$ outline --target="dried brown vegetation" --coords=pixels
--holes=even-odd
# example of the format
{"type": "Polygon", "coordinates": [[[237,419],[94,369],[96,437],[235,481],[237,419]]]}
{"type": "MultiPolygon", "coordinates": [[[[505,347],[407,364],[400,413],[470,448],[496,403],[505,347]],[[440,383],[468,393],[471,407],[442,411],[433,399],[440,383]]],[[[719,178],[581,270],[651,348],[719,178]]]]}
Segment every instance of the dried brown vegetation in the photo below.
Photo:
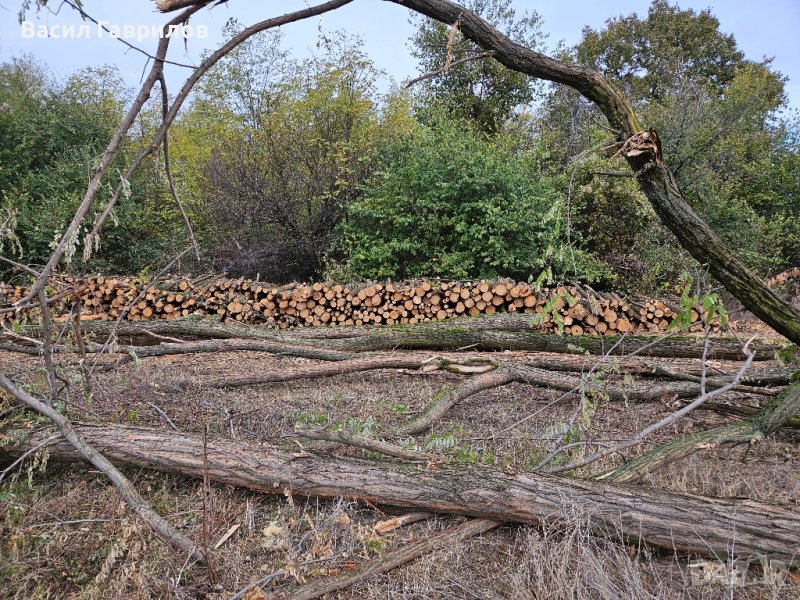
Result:
{"type": "MultiPolygon", "coordinates": [[[[275,332],[238,325],[189,323],[168,329],[117,323],[84,334],[80,306],[62,325],[49,319],[47,283],[85,218],[118,148],[162,73],[169,39],[164,37],[140,92],[94,171],[83,201],[44,269],[4,314],[44,308],[39,327],[6,330],[9,341],[0,357],[3,397],[0,454],[4,464],[1,576],[8,597],[265,597],[316,597],[328,591],[351,597],[771,597],[795,597],[796,548],[800,547],[794,430],[800,394],[793,367],[765,361],[794,359],[781,344],[707,337],[661,340],[580,336],[569,338],[531,332],[518,321],[471,321],[452,327],[380,310],[398,291],[375,287],[363,297],[381,318],[352,319],[352,323],[409,321],[406,328],[275,332]],[[460,526],[433,518],[386,531],[384,505],[476,518],[460,526]],[[73,462],[84,457],[116,486],[113,494],[93,472],[73,462]],[[151,338],[149,346],[119,346],[119,336],[151,338]],[[598,356],[588,364],[548,352],[598,356]],[[426,551],[436,552],[404,568],[400,565],[426,551]],[[125,467],[132,483],[102,455],[125,467]],[[712,497],[743,492],[747,499],[712,497]]],[[[413,10],[458,28],[506,67],[570,86],[599,106],[614,133],[616,145],[656,212],[686,250],[751,311],[791,341],[800,342],[800,314],[736,258],[689,206],[662,155],[656,131],[644,131],[627,99],[607,79],[517,45],[476,15],[447,0],[396,0],[413,10]]],[[[169,106],[153,142],[128,170],[159,148],[182,103],[202,74],[250,35],[347,5],[348,0],[334,0],[247,27],[201,63],[169,106]]],[[[517,307],[519,286],[482,291],[480,285],[438,298],[441,306],[483,302],[488,307],[517,307]]],[[[311,289],[311,297],[285,299],[306,322],[329,312],[316,310],[333,290],[311,289]]],[[[159,1],[160,10],[186,9],[170,23],[183,24],[206,0],[159,1]]],[[[268,311],[284,298],[259,289],[250,300],[268,311]]],[[[609,302],[602,315],[608,330],[622,321],[609,302]]],[[[119,188],[94,226],[91,241],[121,193],[119,188]]],[[[227,315],[245,313],[244,302],[223,307],[227,315]]],[[[586,324],[595,309],[565,316],[586,324]]],[[[427,306],[439,295],[423,289],[427,306]]]]}
{"type": "MultiPolygon", "coordinates": [[[[290,495],[272,497],[212,484],[212,510],[203,517],[203,485],[175,476],[128,470],[138,490],[172,525],[194,539],[202,539],[204,518],[208,518],[211,547],[235,525],[239,528],[213,554],[219,578],[213,585],[200,567],[185,568],[184,559],[162,543],[120,502],[115,492],[84,467],[49,464],[46,471],[39,469],[42,453],[28,475],[26,465],[4,487],[3,580],[15,580],[12,597],[76,594],[80,597],[228,597],[249,582],[279,571],[285,572],[262,585],[265,591],[289,589],[353,572],[367,560],[387,554],[450,524],[450,520],[416,523],[379,536],[372,529],[388,509],[346,501],[321,501],[290,495]]],[[[300,367],[308,360],[241,352],[206,356],[184,355],[125,365],[115,373],[98,374],[92,403],[84,404],[75,385],[76,403],[67,409],[73,417],[166,429],[165,414],[181,432],[201,433],[207,425],[212,435],[282,447],[295,452],[316,452],[314,443],[290,436],[296,426],[317,428],[330,423],[351,424],[374,436],[392,430],[425,405],[438,389],[455,385],[466,376],[441,370],[426,372],[391,370],[340,375],[320,380],[207,391],[203,385],[229,373],[233,365],[243,374],[300,367]],[[176,373],[193,378],[192,386],[170,389],[176,373]]],[[[359,583],[341,597],[364,598],[430,596],[448,598],[479,597],[650,597],[712,598],[731,593],[741,597],[790,598],[797,590],[785,581],[762,583],[759,564],[750,569],[747,587],[735,587],[719,579],[702,582],[686,567],[689,556],[600,540],[590,534],[590,517],[576,504],[560,526],[502,528],[452,545],[380,577],[359,583]]],[[[516,383],[502,389],[488,389],[455,408],[427,434],[413,442],[452,470],[482,464],[506,471],[527,472],[546,454],[557,426],[569,419],[575,401],[560,401],[544,413],[540,409],[558,398],[558,392],[516,383]]],[[[787,432],[742,450],[709,450],[651,477],[647,483],[662,489],[720,496],[736,496],[792,504],[800,491],[795,473],[800,457],[792,448],[794,434],[787,432]]],[[[593,437],[604,440],[624,439],[673,409],[668,403],[645,403],[632,412],[622,402],[602,402],[592,419],[593,437]]],[[[711,427],[723,421],[714,412],[702,412],[642,445],[637,454],[673,437],[711,427]]],[[[33,386],[42,386],[38,359],[1,354],[0,368],[14,368],[33,386]]],[[[337,454],[371,456],[367,451],[339,447],[337,454]]],[[[758,398],[731,392],[728,401],[750,402],[758,398]]],[[[687,364],[689,359],[671,359],[673,369],[687,364]]],[[[714,362],[712,366],[729,370],[734,363],[714,362]]]]}

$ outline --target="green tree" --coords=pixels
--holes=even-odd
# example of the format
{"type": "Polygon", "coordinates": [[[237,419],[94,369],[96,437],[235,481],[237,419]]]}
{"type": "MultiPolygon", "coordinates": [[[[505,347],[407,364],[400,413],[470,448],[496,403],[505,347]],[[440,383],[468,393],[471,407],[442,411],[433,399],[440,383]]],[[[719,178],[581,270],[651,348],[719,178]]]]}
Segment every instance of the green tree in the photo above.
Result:
{"type": "MultiPolygon", "coordinates": [[[[784,104],[782,76],[771,69],[768,61],[747,61],[732,36],[721,33],[717,19],[708,11],[682,10],[663,0],[654,0],[645,18],[634,15],[609,20],[600,32],[587,28],[573,55],[574,60],[599,70],[623,88],[636,106],[642,121],[657,131],[664,143],[663,156],[675,174],[689,202],[744,259],[765,273],[780,268],[791,260],[780,239],[773,224],[791,218],[791,210],[779,198],[792,183],[776,158],[794,154],[778,116],[784,104]]],[[[616,153],[596,108],[579,98],[574,91],[554,88],[547,100],[539,128],[551,152],[550,169],[568,168],[573,174],[576,237],[620,274],[649,286],[672,278],[692,264],[671,237],[659,224],[635,186],[622,184],[597,173],[624,170],[624,162],[616,153]]]]}
{"type": "MultiPolygon", "coordinates": [[[[516,108],[531,102],[536,90],[535,82],[524,74],[510,70],[491,58],[483,58],[460,64],[422,83],[419,94],[418,110],[423,115],[442,110],[456,119],[472,120],[483,132],[495,133],[512,117],[516,108]]],[[[451,62],[477,55],[483,50],[461,35],[454,23],[451,27],[430,19],[419,18],[416,31],[412,39],[412,53],[417,59],[421,73],[435,72],[451,62]]],[[[485,18],[515,41],[533,49],[541,48],[543,37],[540,29],[541,19],[535,11],[518,17],[509,0],[470,0],[465,7],[485,18]]]]}
{"type": "Polygon", "coordinates": [[[652,0],[646,19],[640,17],[635,13],[608,20],[604,29],[598,31],[591,28],[584,28],[582,40],[578,46],[576,56],[580,63],[590,65],[615,80],[634,102],[641,99],[659,100],[683,78],[702,82],[711,93],[721,95],[734,77],[738,66],[744,62],[744,54],[737,48],[734,36],[723,34],[719,29],[719,22],[709,9],[696,13],[692,10],[681,10],[676,3],[674,7],[666,0],[652,0]]]}
{"type": "Polygon", "coordinates": [[[379,156],[379,169],[366,185],[364,197],[350,205],[344,231],[351,254],[351,267],[359,276],[372,278],[434,276],[449,278],[509,276],[525,278],[559,259],[561,197],[547,179],[535,177],[531,158],[516,151],[514,140],[502,135],[489,139],[468,124],[441,117],[426,125],[420,125],[406,135],[382,147],[379,156]]]}
{"type": "MultiPolygon", "coordinates": [[[[0,112],[0,224],[6,237],[14,236],[14,243],[3,243],[3,252],[13,252],[24,262],[41,263],[49,256],[53,242],[64,230],[85,192],[87,173],[91,171],[123,115],[129,94],[117,71],[110,67],[84,69],[70,75],[63,84],[52,77],[46,67],[29,56],[0,65],[0,106],[8,107],[0,112]]],[[[119,182],[126,165],[148,142],[160,117],[160,100],[153,99],[132,130],[99,193],[92,212],[71,247],[67,268],[77,268],[84,253],[90,254],[89,268],[109,272],[130,273],[163,264],[164,256],[183,243],[183,228],[168,193],[159,156],[151,157],[126,185],[126,190],[102,233],[99,247],[83,248],[84,237],[119,182]]]]}
{"type": "Polygon", "coordinates": [[[0,65],[0,105],[8,106],[0,115],[0,196],[5,211],[16,213],[16,235],[19,239],[22,258],[30,262],[40,262],[49,255],[51,243],[63,230],[85,191],[86,175],[105,146],[123,110],[122,82],[114,69],[87,70],[74,74],[63,87],[52,78],[46,68],[29,56],[0,65]]]}
{"type": "MultiPolygon", "coordinates": [[[[321,37],[319,53],[306,60],[287,60],[278,77],[274,68],[260,79],[261,85],[246,85],[244,79],[253,80],[261,53],[251,54],[267,42],[261,41],[225,61],[218,76],[220,85],[230,83],[234,94],[217,95],[214,86],[197,104],[214,111],[232,124],[221,139],[216,140],[203,172],[208,183],[205,196],[210,248],[216,265],[238,275],[260,276],[273,281],[319,277],[346,205],[360,194],[359,187],[371,171],[373,149],[377,139],[391,129],[391,123],[381,118],[375,82],[377,72],[361,50],[360,42],[339,33],[321,37]]],[[[277,45],[269,43],[270,51],[286,58],[277,45]]]]}

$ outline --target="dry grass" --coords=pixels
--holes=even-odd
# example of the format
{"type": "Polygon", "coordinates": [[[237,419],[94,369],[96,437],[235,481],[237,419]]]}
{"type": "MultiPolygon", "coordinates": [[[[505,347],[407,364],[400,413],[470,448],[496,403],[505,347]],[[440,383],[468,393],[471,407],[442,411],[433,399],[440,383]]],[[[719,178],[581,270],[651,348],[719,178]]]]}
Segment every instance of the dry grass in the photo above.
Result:
{"type": "MultiPolygon", "coordinates": [[[[13,479],[0,485],[0,598],[225,598],[249,582],[282,569],[291,575],[274,579],[265,589],[286,589],[316,577],[328,577],[454,522],[446,518],[419,523],[379,537],[370,527],[384,516],[378,508],[345,501],[327,502],[295,497],[274,497],[213,485],[213,507],[204,515],[201,483],[146,471],[127,472],[143,495],[175,526],[194,539],[201,540],[204,519],[208,520],[211,547],[235,524],[239,528],[215,553],[211,570],[187,564],[134,517],[103,478],[81,465],[61,466],[26,463],[13,479]]],[[[159,406],[182,431],[202,431],[206,424],[214,434],[296,447],[294,438],[285,437],[296,424],[317,425],[346,422],[384,433],[423,407],[441,387],[458,385],[457,375],[378,372],[340,376],[322,380],[205,392],[203,381],[231,373],[254,374],[304,361],[243,352],[233,354],[166,357],[123,366],[118,372],[99,375],[92,402],[83,402],[78,384],[71,386],[70,416],[166,428],[166,421],[152,405],[159,406]]],[[[396,571],[346,591],[335,597],[372,599],[473,598],[571,599],[578,598],[797,598],[798,587],[763,582],[756,568],[745,588],[719,580],[696,585],[688,572],[687,557],[662,555],[590,535],[587,518],[575,507],[559,526],[503,528],[420,559],[396,571]]],[[[527,471],[546,454],[553,427],[567,420],[575,408],[575,398],[568,398],[498,437],[494,436],[557,398],[561,394],[517,383],[475,396],[454,409],[434,430],[412,442],[438,451],[454,463],[484,463],[504,470],[527,471]]],[[[698,454],[651,477],[645,485],[712,495],[737,495],[795,504],[800,496],[800,455],[792,435],[782,433],[749,449],[729,449],[698,454]]],[[[674,409],[669,402],[632,406],[604,401],[592,419],[592,435],[599,440],[622,440],[674,409]]],[[[29,382],[33,389],[43,384],[38,360],[0,352],[0,369],[29,382]]],[[[699,412],[635,450],[632,456],[670,437],[715,426],[720,416],[699,412]]]]}

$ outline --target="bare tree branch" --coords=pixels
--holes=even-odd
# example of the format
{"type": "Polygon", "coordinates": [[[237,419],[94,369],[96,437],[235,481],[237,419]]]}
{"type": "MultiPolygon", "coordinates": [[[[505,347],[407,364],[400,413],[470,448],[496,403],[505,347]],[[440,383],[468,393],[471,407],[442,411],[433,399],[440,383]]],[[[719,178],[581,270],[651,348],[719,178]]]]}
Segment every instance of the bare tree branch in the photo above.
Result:
{"type": "Polygon", "coordinates": [[[185,249],[174,258],[141,290],[139,294],[122,309],[117,319],[114,323],[103,345],[99,350],[95,350],[97,354],[92,364],[90,371],[94,369],[97,365],[100,355],[107,350],[123,320],[133,306],[141,300],[148,292],[154,283],[191,249],[191,247],[185,249]]]}
{"type": "Polygon", "coordinates": [[[46,295],[44,290],[40,290],[38,296],[41,309],[40,308],[42,327],[42,345],[41,347],[49,393],[46,403],[51,406],[57,398],[56,377],[55,368],[53,363],[52,338],[52,321],[46,295]]]}
{"type": "Polygon", "coordinates": [[[147,522],[160,537],[174,547],[186,553],[194,560],[204,562],[204,557],[193,542],[178,532],[150,507],[136,489],[125,476],[100,453],[80,436],[67,418],[55,409],[18,388],[4,375],[0,372],[0,388],[25,405],[50,419],[57,427],[64,438],[77,450],[79,454],[107,476],[115,486],[122,497],[141,518],[147,522]]]}
{"type": "MultiPolygon", "coordinates": [[[[183,221],[187,236],[194,251],[196,260],[201,261],[200,250],[195,237],[191,223],[178,196],[170,166],[168,139],[168,131],[165,131],[162,144],[163,148],[163,158],[165,173],[170,193],[183,221]]],[[[162,99],[162,122],[166,118],[169,108],[169,101],[167,89],[166,80],[162,72],[159,79],[162,99]]]]}
{"type": "Polygon", "coordinates": [[[753,356],[747,348],[747,343],[742,350],[747,354],[747,359],[728,384],[709,392],[703,392],[694,400],[680,409],[652,424],[627,441],[614,447],[599,451],[582,460],[574,461],[566,465],[549,469],[548,472],[554,474],[569,471],[589,465],[612,453],[616,453],[639,444],[651,434],[673,423],[712,398],[727,392],[735,388],[753,361],[753,356]]]}
{"type": "Polygon", "coordinates": [[[6,262],[15,268],[28,272],[28,273],[38,277],[40,273],[28,266],[17,262],[12,260],[7,257],[0,255],[0,260],[6,262]]]}
{"type": "Polygon", "coordinates": [[[78,233],[80,226],[88,212],[100,187],[103,178],[117,154],[124,139],[151,93],[153,87],[163,71],[163,67],[170,40],[167,36],[170,27],[184,22],[202,7],[195,6],[186,9],[162,28],[163,36],[159,42],[153,66],[122,122],[113,135],[90,179],[85,195],[72,220],[53,251],[50,258],[31,287],[27,296],[17,303],[17,308],[29,305],[32,299],[36,298],[61,260],[68,245],[78,233]]]}
{"type": "Polygon", "coordinates": [[[46,438],[29,449],[22,454],[0,473],[0,483],[4,480],[6,476],[10,473],[27,458],[55,441],[59,438],[59,433],[46,438]]]}
{"type": "Polygon", "coordinates": [[[309,439],[326,441],[350,446],[414,462],[428,462],[433,458],[426,453],[401,447],[395,444],[344,431],[326,431],[296,430],[295,435],[309,439]]]}
{"type": "Polygon", "coordinates": [[[451,62],[447,64],[439,70],[424,74],[414,79],[405,81],[400,85],[404,90],[419,82],[442,75],[454,67],[464,63],[489,57],[493,57],[496,53],[493,51],[487,51],[451,62]]]}
{"type": "MultiPolygon", "coordinates": [[[[100,27],[107,33],[111,33],[108,28],[86,12],[82,5],[76,3],[71,0],[62,0],[62,2],[77,12],[78,12],[82,19],[86,19],[100,27]]],[[[144,55],[150,60],[157,60],[157,57],[151,54],[145,50],[128,42],[123,36],[116,36],[108,35],[112,38],[123,44],[129,48],[144,55]]],[[[164,64],[169,64],[175,66],[186,68],[195,69],[196,65],[187,64],[164,59],[164,64]]],[[[186,3],[187,8],[192,4],[186,3]]]]}
{"type": "Polygon", "coordinates": [[[466,522],[400,548],[381,557],[368,561],[353,573],[344,577],[326,579],[312,582],[303,587],[278,596],[283,600],[313,600],[334,592],[342,590],[380,574],[386,573],[421,556],[452,545],[464,540],[487,532],[498,526],[499,522],[486,519],[473,519],[466,522]]]}
{"type": "MultiPolygon", "coordinates": [[[[260,22],[244,29],[206,58],[187,79],[171,105],[158,130],[151,141],[150,145],[137,156],[127,170],[125,177],[128,178],[145,158],[157,150],[163,142],[169,128],[176,117],[181,107],[198,81],[218,62],[240,44],[257,33],[328,12],[352,2],[352,0],[332,0],[328,2],[260,22]]],[[[119,198],[122,188],[118,186],[103,212],[96,221],[89,237],[96,236],[119,198]]],[[[197,10],[209,2],[189,0],[180,4],[188,6],[193,6],[193,10],[197,10]]]]}

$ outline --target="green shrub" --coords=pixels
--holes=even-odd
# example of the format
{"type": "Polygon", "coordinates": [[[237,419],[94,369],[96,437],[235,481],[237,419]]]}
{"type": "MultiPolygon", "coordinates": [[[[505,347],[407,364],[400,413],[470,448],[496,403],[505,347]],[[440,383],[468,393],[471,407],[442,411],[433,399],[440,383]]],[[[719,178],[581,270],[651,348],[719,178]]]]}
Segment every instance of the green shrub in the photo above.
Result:
{"type": "Polygon", "coordinates": [[[439,118],[429,126],[420,125],[403,138],[383,146],[379,154],[379,168],[366,185],[364,197],[349,206],[343,237],[349,248],[351,267],[359,276],[372,278],[434,276],[450,278],[511,276],[523,279],[551,262],[557,254],[562,200],[551,181],[535,175],[531,158],[516,151],[509,139],[499,136],[489,139],[462,123],[439,118]]]}

